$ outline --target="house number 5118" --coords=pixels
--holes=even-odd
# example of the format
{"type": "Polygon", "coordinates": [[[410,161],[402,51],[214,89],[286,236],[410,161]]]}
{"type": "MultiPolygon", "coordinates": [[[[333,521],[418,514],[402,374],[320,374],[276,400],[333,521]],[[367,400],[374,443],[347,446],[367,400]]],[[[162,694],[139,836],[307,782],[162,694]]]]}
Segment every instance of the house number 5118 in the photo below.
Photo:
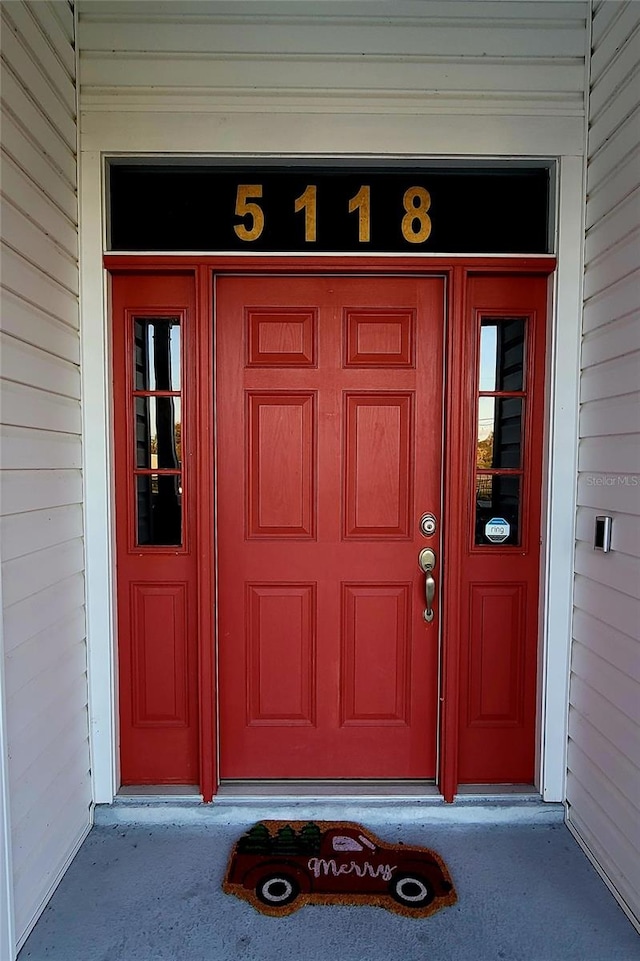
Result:
{"type": "MultiPolygon", "coordinates": [[[[403,196],[404,215],[401,220],[401,231],[406,242],[414,244],[424,243],[430,235],[432,226],[429,214],[431,199],[429,192],[424,187],[416,186],[407,189],[403,196]]],[[[239,240],[250,242],[257,240],[265,228],[265,217],[263,209],[257,201],[263,197],[263,186],[259,184],[242,184],[237,187],[235,215],[245,221],[233,227],[239,240]]],[[[308,185],[301,195],[294,200],[294,212],[304,214],[304,238],[306,243],[314,243],[317,238],[317,185],[308,185]]],[[[370,243],[371,231],[371,205],[370,186],[364,184],[348,202],[348,213],[358,215],[358,239],[360,243],[370,243]]]]}

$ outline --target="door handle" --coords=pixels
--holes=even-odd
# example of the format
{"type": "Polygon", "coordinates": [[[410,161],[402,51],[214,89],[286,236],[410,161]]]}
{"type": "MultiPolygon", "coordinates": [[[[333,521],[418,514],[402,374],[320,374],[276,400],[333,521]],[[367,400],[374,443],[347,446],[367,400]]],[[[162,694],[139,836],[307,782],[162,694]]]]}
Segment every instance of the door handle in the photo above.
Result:
{"type": "Polygon", "coordinates": [[[435,595],[436,585],[432,572],[436,562],[436,556],[434,551],[430,548],[425,548],[420,551],[418,561],[420,569],[425,573],[425,592],[426,608],[423,613],[424,620],[429,623],[433,621],[434,613],[432,606],[435,595]]]}

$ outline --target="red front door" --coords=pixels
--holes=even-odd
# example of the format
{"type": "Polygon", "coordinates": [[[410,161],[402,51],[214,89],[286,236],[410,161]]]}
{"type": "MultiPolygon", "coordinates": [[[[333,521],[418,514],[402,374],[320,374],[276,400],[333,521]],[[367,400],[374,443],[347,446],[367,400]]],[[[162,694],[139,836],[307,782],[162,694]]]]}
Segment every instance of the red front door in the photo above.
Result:
{"type": "Polygon", "coordinates": [[[420,549],[431,546],[439,556],[438,534],[427,538],[419,530],[420,516],[428,510],[439,516],[441,502],[443,279],[409,277],[219,277],[216,284],[218,609],[221,778],[435,778],[439,623],[437,595],[433,622],[425,623],[425,575],[417,568],[420,549]]]}

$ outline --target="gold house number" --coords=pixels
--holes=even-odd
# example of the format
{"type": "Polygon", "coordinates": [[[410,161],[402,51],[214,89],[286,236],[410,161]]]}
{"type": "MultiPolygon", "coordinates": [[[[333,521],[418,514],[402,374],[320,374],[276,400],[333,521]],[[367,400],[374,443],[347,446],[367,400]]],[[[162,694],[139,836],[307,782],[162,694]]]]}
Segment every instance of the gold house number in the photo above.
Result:
{"type": "MultiPolygon", "coordinates": [[[[407,242],[413,244],[423,244],[430,235],[432,227],[431,219],[428,213],[431,203],[430,193],[423,187],[415,186],[407,189],[403,197],[404,214],[401,221],[402,235],[407,242]]],[[[243,218],[246,222],[234,225],[234,230],[239,239],[248,242],[256,241],[261,235],[265,226],[264,210],[256,201],[263,197],[263,186],[259,184],[242,184],[237,187],[235,214],[238,218],[243,218]]],[[[294,213],[304,213],[304,238],[306,243],[314,243],[317,238],[317,185],[308,185],[304,191],[294,202],[294,213]]],[[[371,207],[370,186],[364,184],[348,203],[348,213],[358,213],[358,239],[360,243],[370,243],[371,227],[371,207]]]]}

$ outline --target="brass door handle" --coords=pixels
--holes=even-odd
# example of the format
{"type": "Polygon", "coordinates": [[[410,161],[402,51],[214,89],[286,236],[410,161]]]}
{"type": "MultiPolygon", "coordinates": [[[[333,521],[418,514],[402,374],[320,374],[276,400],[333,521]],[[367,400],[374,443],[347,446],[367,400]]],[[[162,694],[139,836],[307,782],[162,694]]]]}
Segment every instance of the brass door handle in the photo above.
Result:
{"type": "Polygon", "coordinates": [[[430,548],[425,548],[420,551],[418,560],[419,566],[426,576],[425,581],[425,592],[426,608],[423,613],[424,620],[429,623],[433,621],[434,615],[433,607],[432,607],[436,589],[436,583],[432,573],[436,563],[436,556],[434,551],[430,548]]]}

